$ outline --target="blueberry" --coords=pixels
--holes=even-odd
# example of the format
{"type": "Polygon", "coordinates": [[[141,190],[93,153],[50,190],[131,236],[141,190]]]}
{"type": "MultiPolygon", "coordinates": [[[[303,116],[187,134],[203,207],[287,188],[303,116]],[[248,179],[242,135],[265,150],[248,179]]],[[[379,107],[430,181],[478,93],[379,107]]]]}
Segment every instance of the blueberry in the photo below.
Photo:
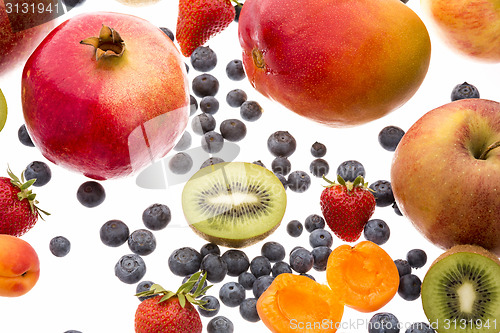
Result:
{"type": "Polygon", "coordinates": [[[229,79],[234,81],[238,81],[243,80],[246,76],[243,65],[242,61],[238,59],[234,59],[236,60],[231,60],[226,66],[226,73],[229,79]]]}
{"type": "Polygon", "coordinates": [[[412,268],[420,268],[424,266],[427,261],[427,257],[426,252],[420,249],[413,249],[408,252],[406,258],[409,264],[412,268]]]}
{"type": "MultiPolygon", "coordinates": [[[[145,280],[147,281],[140,281],[136,287],[136,293],[140,293],[145,291],[149,291],[154,282],[145,280]]],[[[139,301],[141,301],[141,302],[145,300],[157,296],[155,295],[151,295],[147,296],[138,296],[139,301]]]]}
{"type": "Polygon", "coordinates": [[[397,146],[405,133],[402,129],[396,126],[387,126],[380,131],[378,136],[378,140],[381,146],[386,150],[391,151],[395,151],[397,146]]]}
{"type": "Polygon", "coordinates": [[[243,8],[243,3],[238,3],[240,4],[234,5],[235,11],[235,16],[234,20],[235,22],[239,22],[239,17],[241,12],[242,6],[243,8]]]}
{"type": "Polygon", "coordinates": [[[319,158],[313,160],[310,165],[310,172],[316,177],[321,177],[326,176],[329,172],[329,165],[327,161],[323,159],[319,158]]]}
{"type": "Polygon", "coordinates": [[[326,225],[325,221],[323,217],[317,214],[310,214],[305,220],[305,228],[308,232],[312,232],[317,229],[324,229],[325,225],[326,225]]]}
{"type": "Polygon", "coordinates": [[[219,298],[223,304],[229,307],[236,307],[240,305],[244,301],[246,294],[244,287],[240,284],[236,282],[228,282],[223,284],[219,291],[219,298]]]}
{"type": "Polygon", "coordinates": [[[50,240],[49,247],[50,250],[53,255],[57,257],[63,257],[67,255],[70,251],[71,245],[69,240],[63,236],[56,236],[50,240]]]}
{"type": "Polygon", "coordinates": [[[240,316],[241,314],[242,318],[250,322],[258,322],[260,319],[259,315],[256,308],[257,300],[256,298],[246,298],[241,304],[239,308],[240,316]]]}
{"type": "Polygon", "coordinates": [[[306,273],[302,273],[298,275],[303,276],[304,276],[309,278],[314,281],[316,281],[316,278],[315,280],[314,276],[311,275],[306,273]]]}
{"type": "Polygon", "coordinates": [[[227,273],[230,276],[238,276],[249,269],[250,263],[249,259],[243,251],[234,249],[231,249],[224,252],[221,258],[226,262],[228,270],[227,273]]]}
{"type": "Polygon", "coordinates": [[[213,75],[205,73],[197,76],[193,79],[192,84],[192,90],[196,96],[201,98],[207,96],[215,96],[219,89],[219,82],[213,75]]]}
{"type": "Polygon", "coordinates": [[[220,309],[220,304],[219,300],[215,297],[210,295],[206,295],[201,298],[201,301],[207,302],[203,305],[203,308],[199,306],[198,307],[198,311],[202,317],[213,317],[217,315],[219,313],[220,309]]]}
{"type": "Polygon", "coordinates": [[[184,63],[186,71],[186,73],[189,73],[189,69],[190,69],[189,65],[186,63],[184,63]]]}
{"type": "Polygon", "coordinates": [[[399,321],[393,314],[384,312],[385,313],[378,313],[373,316],[370,320],[368,324],[368,333],[400,333],[400,325],[399,321]]]}
{"type": "Polygon", "coordinates": [[[67,331],[63,332],[65,333],[83,333],[81,331],[73,330],[69,330],[67,331]]]}
{"type": "Polygon", "coordinates": [[[313,267],[314,261],[313,254],[312,256],[311,252],[304,248],[299,248],[291,252],[290,257],[290,265],[292,269],[298,273],[306,273],[313,267]]]}
{"type": "Polygon", "coordinates": [[[395,201],[392,205],[392,207],[394,211],[396,214],[396,215],[400,216],[404,216],[403,215],[398,206],[396,202],[395,201]]]}
{"type": "Polygon", "coordinates": [[[224,279],[228,272],[228,266],[224,260],[219,255],[213,254],[208,254],[202,258],[200,269],[205,272],[206,272],[208,281],[214,283],[220,282],[224,279]]]}
{"type": "Polygon", "coordinates": [[[419,277],[413,274],[406,274],[401,277],[398,290],[398,294],[405,300],[410,301],[416,300],[420,296],[421,290],[421,281],[419,277]]]}
{"type": "Polygon", "coordinates": [[[104,202],[106,196],[104,188],[101,184],[95,181],[88,181],[79,186],[77,193],[77,200],[84,206],[88,208],[92,208],[97,206],[104,202]]]}
{"type": "Polygon", "coordinates": [[[24,124],[22,125],[21,125],[18,131],[18,138],[21,143],[26,146],[31,147],[35,147],[35,146],[26,128],[25,124],[24,124]]]}
{"type": "Polygon", "coordinates": [[[376,207],[385,207],[391,205],[395,202],[394,196],[392,191],[392,187],[390,182],[385,180],[378,180],[378,181],[371,183],[369,187],[372,191],[370,192],[374,195],[376,202],[376,207]]]}
{"type": "Polygon", "coordinates": [[[271,165],[272,171],[276,174],[286,175],[290,173],[291,169],[291,164],[288,158],[279,156],[280,157],[277,157],[273,160],[271,165]]]}
{"type": "Polygon", "coordinates": [[[219,102],[215,97],[211,96],[204,96],[200,102],[200,110],[205,113],[212,114],[212,115],[216,113],[219,109],[219,102]]]}
{"type": "Polygon", "coordinates": [[[156,239],[152,232],[148,230],[144,229],[138,229],[131,233],[128,239],[128,245],[131,251],[136,254],[143,256],[151,254],[155,250],[156,246],[156,239]]]}
{"type": "Polygon", "coordinates": [[[311,179],[310,177],[306,172],[302,171],[293,171],[288,175],[287,182],[289,188],[293,191],[298,193],[302,193],[306,191],[309,187],[311,183],[311,179]]]}
{"type": "Polygon", "coordinates": [[[149,229],[155,231],[161,230],[165,228],[170,223],[171,219],[171,212],[168,206],[164,204],[156,203],[151,205],[144,210],[142,214],[142,220],[145,226],[149,229]]]}
{"type": "MultiPolygon", "coordinates": [[[[201,276],[195,283],[191,290],[190,289],[190,293],[194,294],[199,286],[199,282],[201,281],[201,276]]],[[[186,283],[192,275],[187,275],[189,276],[185,276],[182,281],[182,284],[186,283]]],[[[208,287],[207,286],[208,284],[206,280],[205,280],[202,286],[202,288],[208,287]]]]}
{"type": "Polygon", "coordinates": [[[333,243],[333,238],[331,234],[331,233],[324,229],[316,229],[311,232],[309,236],[309,243],[312,248],[323,246],[331,247],[333,243]]]}
{"type": "MultiPolygon", "coordinates": [[[[83,4],[86,0],[62,0],[63,4],[67,7],[67,11],[68,11],[73,8],[77,6],[79,6],[83,4]]],[[[79,331],[68,331],[70,332],[79,333],[79,331]]]]}
{"type": "Polygon", "coordinates": [[[310,151],[311,151],[312,156],[317,157],[315,158],[320,158],[326,155],[327,149],[325,145],[321,143],[317,142],[315,142],[311,147],[310,151]]]}
{"type": "Polygon", "coordinates": [[[248,272],[242,272],[238,277],[238,282],[247,290],[252,290],[254,282],[256,281],[256,278],[252,273],[248,272]]]}
{"type": "Polygon", "coordinates": [[[330,253],[332,252],[331,248],[327,246],[318,246],[320,247],[315,247],[311,252],[311,253],[313,257],[313,268],[318,271],[325,271],[330,253]]]}
{"type": "Polygon", "coordinates": [[[202,257],[200,253],[194,249],[190,247],[183,247],[173,251],[168,259],[168,263],[169,267],[173,274],[184,277],[185,276],[193,274],[199,270],[201,265],[202,257]]]}
{"type": "Polygon", "coordinates": [[[204,245],[203,245],[201,249],[200,248],[200,253],[204,258],[207,254],[211,253],[216,255],[220,255],[221,253],[221,251],[218,245],[213,243],[208,243],[204,245]]]}
{"type": "Polygon", "coordinates": [[[241,105],[240,110],[240,116],[241,116],[243,120],[247,121],[252,122],[257,120],[262,116],[263,110],[259,103],[255,101],[249,101],[247,100],[241,105]]]}
{"type": "Polygon", "coordinates": [[[285,191],[288,187],[288,181],[286,177],[285,179],[285,176],[281,174],[276,174],[275,172],[275,175],[280,181],[285,189],[285,191]]]}
{"type": "Polygon", "coordinates": [[[208,166],[214,165],[220,163],[224,163],[224,161],[222,158],[216,157],[210,157],[201,164],[200,169],[201,169],[208,166]]]}
{"type": "Polygon", "coordinates": [[[267,242],[262,246],[261,251],[261,255],[266,257],[271,263],[280,261],[284,259],[286,254],[285,252],[285,248],[280,243],[272,241],[268,242],[267,242]]]}
{"type": "Polygon", "coordinates": [[[234,331],[234,326],[232,322],[227,318],[223,316],[217,316],[219,317],[215,317],[208,322],[207,327],[207,333],[233,333],[234,331]]]}
{"type": "Polygon", "coordinates": [[[104,244],[111,247],[117,247],[123,244],[128,240],[129,234],[129,228],[125,223],[120,220],[110,220],[104,223],[100,229],[100,238],[103,243],[104,244]]]}
{"type": "Polygon", "coordinates": [[[242,140],[246,136],[247,130],[246,125],[241,121],[237,119],[225,119],[220,125],[220,132],[223,138],[227,140],[232,142],[236,142],[242,140]]]}
{"type": "Polygon", "coordinates": [[[193,95],[190,95],[190,116],[191,116],[196,113],[196,112],[198,108],[198,103],[196,99],[193,95]]]}
{"type": "Polygon", "coordinates": [[[247,94],[241,89],[234,89],[230,91],[229,91],[227,95],[226,96],[226,101],[228,105],[235,108],[240,107],[246,100],[247,102],[247,94]]]}
{"type": "Polygon", "coordinates": [[[173,150],[178,151],[182,151],[186,150],[191,146],[192,142],[192,137],[190,133],[186,131],[184,131],[184,132],[173,148],[173,150]]]}
{"type": "Polygon", "coordinates": [[[33,185],[38,187],[46,185],[50,180],[52,175],[49,167],[46,163],[39,161],[34,161],[29,164],[24,171],[24,176],[26,180],[36,179],[33,185]]]}
{"type": "Polygon", "coordinates": [[[287,224],[287,228],[286,229],[288,234],[293,237],[298,237],[302,234],[303,230],[303,226],[301,222],[297,220],[292,220],[287,224]]]}
{"type": "Polygon", "coordinates": [[[206,72],[210,71],[216,67],[217,63],[217,58],[216,54],[210,47],[206,46],[198,46],[192,53],[190,57],[190,61],[193,68],[198,71],[202,72],[206,72]]]}
{"type": "Polygon", "coordinates": [[[252,292],[253,290],[254,297],[258,299],[267,289],[272,283],[274,279],[275,278],[269,275],[264,275],[257,278],[253,285],[252,292]]]}
{"type": "Polygon", "coordinates": [[[296,246],[289,252],[289,256],[291,256],[291,255],[295,250],[300,249],[305,249],[304,247],[300,246],[296,246]]]}
{"type": "Polygon", "coordinates": [[[359,162],[355,160],[350,160],[342,162],[338,167],[337,170],[337,175],[339,175],[346,181],[350,181],[352,182],[359,176],[365,177],[365,170],[363,165],[359,162]]]}
{"type": "Polygon", "coordinates": [[[201,145],[202,149],[208,153],[212,153],[211,154],[219,152],[222,150],[224,144],[224,140],[223,136],[219,133],[214,131],[210,131],[205,133],[203,137],[201,139],[201,145]]]}
{"type": "Polygon", "coordinates": [[[406,329],[405,333],[435,333],[435,330],[428,324],[424,322],[415,322],[417,323],[412,323],[411,326],[406,329]]]}
{"type": "Polygon", "coordinates": [[[129,284],[133,284],[139,282],[144,276],[146,272],[146,266],[144,260],[139,255],[135,254],[129,254],[121,257],[115,266],[115,275],[123,282],[129,284]]]}
{"type": "Polygon", "coordinates": [[[164,27],[160,27],[160,30],[166,35],[173,41],[175,40],[175,36],[173,32],[168,28],[164,27]]]}
{"type": "Polygon", "coordinates": [[[210,114],[202,113],[192,118],[191,125],[192,129],[195,134],[202,135],[210,131],[214,130],[216,126],[216,122],[214,117],[210,114]]]}
{"type": "Polygon", "coordinates": [[[276,277],[281,274],[286,273],[293,273],[291,268],[289,264],[283,261],[277,261],[272,267],[272,268],[271,272],[273,277],[276,277]]]}
{"type": "Polygon", "coordinates": [[[252,163],[260,166],[264,168],[266,168],[264,164],[261,160],[259,160],[252,162],[252,163]]]}
{"type": "Polygon", "coordinates": [[[372,219],[367,222],[364,228],[364,235],[365,239],[372,242],[378,244],[376,245],[381,245],[385,244],[388,240],[390,236],[390,231],[389,227],[386,222],[380,219],[372,219]]]}
{"type": "Polygon", "coordinates": [[[255,256],[250,263],[250,270],[253,275],[257,278],[261,276],[268,275],[271,273],[271,263],[269,259],[264,256],[255,256]]]}
{"type": "Polygon", "coordinates": [[[406,260],[402,259],[395,259],[394,262],[396,266],[400,277],[405,276],[403,275],[411,274],[411,272],[412,270],[410,265],[406,260]]]}
{"type": "Polygon", "coordinates": [[[267,146],[272,155],[276,157],[289,157],[295,152],[297,143],[294,137],[287,131],[277,131],[270,135],[267,141],[267,146]]]}
{"type": "Polygon", "coordinates": [[[451,95],[451,101],[454,101],[462,99],[476,98],[480,98],[480,95],[478,89],[473,85],[466,82],[464,82],[464,83],[456,85],[453,89],[451,95]]]}

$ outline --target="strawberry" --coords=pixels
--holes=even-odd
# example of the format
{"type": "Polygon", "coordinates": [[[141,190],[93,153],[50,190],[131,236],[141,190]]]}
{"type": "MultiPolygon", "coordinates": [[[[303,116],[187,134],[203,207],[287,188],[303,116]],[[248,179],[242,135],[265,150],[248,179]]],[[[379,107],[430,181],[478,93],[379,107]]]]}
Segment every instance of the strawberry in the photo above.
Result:
{"type": "Polygon", "coordinates": [[[375,198],[368,188],[362,176],[358,176],[353,182],[345,182],[341,176],[337,176],[338,183],[332,182],[323,177],[329,184],[322,192],[320,199],[321,208],[325,221],[332,231],[343,241],[352,242],[358,240],[366,224],[374,212],[376,204],[375,198]]]}
{"type": "Polygon", "coordinates": [[[156,284],[152,285],[150,290],[136,294],[136,296],[145,296],[158,295],[154,297],[145,299],[138,307],[135,314],[135,333],[202,333],[202,323],[198,312],[193,305],[198,305],[202,307],[206,302],[199,299],[212,285],[202,288],[206,280],[206,273],[202,276],[195,291],[191,291],[202,274],[199,272],[194,274],[180,287],[176,293],[164,289],[160,286],[156,284]]]}
{"type": "Polygon", "coordinates": [[[0,234],[6,234],[18,237],[24,234],[35,225],[41,212],[47,215],[51,215],[35,206],[39,202],[35,199],[35,195],[29,188],[37,179],[32,179],[26,182],[24,178],[24,171],[21,175],[21,179],[15,176],[10,169],[6,171],[10,177],[0,177],[0,234]]]}
{"type": "Polygon", "coordinates": [[[182,54],[188,58],[197,47],[201,46],[213,36],[222,31],[235,19],[235,9],[230,0],[179,0],[179,7],[176,30],[176,37],[181,49],[182,54]]]}

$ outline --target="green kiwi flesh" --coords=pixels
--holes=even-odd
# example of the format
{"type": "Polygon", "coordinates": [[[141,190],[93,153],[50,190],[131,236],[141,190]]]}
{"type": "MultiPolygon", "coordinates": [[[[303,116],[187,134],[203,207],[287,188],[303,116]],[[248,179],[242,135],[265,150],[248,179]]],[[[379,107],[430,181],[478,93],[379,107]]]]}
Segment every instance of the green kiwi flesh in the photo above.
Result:
{"type": "Polygon", "coordinates": [[[496,333],[500,332],[500,266],[498,261],[479,253],[469,252],[458,252],[439,257],[430,268],[424,278],[421,291],[421,297],[424,311],[432,327],[439,333],[445,332],[450,333],[496,333]]]}
{"type": "Polygon", "coordinates": [[[237,162],[225,162],[206,167],[195,173],[185,185],[182,194],[182,206],[185,217],[191,228],[199,235],[210,242],[227,247],[239,248],[251,245],[263,239],[272,233],[280,224],[285,212],[286,204],[286,193],[281,181],[269,170],[253,163],[237,162]]]}

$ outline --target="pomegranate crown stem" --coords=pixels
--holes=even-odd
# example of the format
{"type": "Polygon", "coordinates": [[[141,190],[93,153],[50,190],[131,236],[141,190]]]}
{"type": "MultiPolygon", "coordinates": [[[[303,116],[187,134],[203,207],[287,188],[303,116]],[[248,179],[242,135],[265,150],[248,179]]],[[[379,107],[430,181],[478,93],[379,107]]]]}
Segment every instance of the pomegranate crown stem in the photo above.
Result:
{"type": "Polygon", "coordinates": [[[80,41],[80,44],[89,45],[95,48],[95,52],[96,62],[102,58],[117,57],[121,57],[125,50],[125,43],[117,31],[103,24],[99,33],[99,37],[90,37],[80,41]]]}

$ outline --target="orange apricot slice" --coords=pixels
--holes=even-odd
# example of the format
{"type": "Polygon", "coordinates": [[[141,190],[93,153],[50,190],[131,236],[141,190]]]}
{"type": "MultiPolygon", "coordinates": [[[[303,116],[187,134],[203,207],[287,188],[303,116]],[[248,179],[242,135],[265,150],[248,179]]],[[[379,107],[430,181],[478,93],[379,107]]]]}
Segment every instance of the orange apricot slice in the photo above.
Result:
{"type": "Polygon", "coordinates": [[[344,310],[344,306],[328,286],[319,283],[305,276],[296,275],[288,273],[284,273],[277,276],[269,287],[259,298],[257,304],[257,310],[261,320],[273,333],[299,333],[336,332],[340,325],[344,310]]]}
{"type": "Polygon", "coordinates": [[[353,247],[349,245],[342,245],[333,250],[328,259],[327,266],[327,281],[333,292],[337,294],[341,301],[347,306],[361,312],[370,312],[377,311],[389,302],[395,295],[398,289],[399,283],[399,274],[396,266],[393,260],[383,249],[373,242],[367,241],[362,241],[353,247]]]}

